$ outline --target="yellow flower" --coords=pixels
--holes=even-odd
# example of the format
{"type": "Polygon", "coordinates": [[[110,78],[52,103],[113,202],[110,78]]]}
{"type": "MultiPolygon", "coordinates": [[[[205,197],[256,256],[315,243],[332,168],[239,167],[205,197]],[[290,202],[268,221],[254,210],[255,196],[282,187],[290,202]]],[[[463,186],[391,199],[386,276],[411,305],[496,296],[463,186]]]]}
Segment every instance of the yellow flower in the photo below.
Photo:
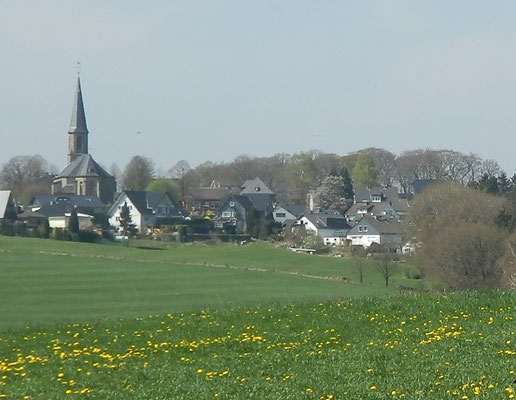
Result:
{"type": "Polygon", "coordinates": [[[375,390],[378,388],[374,385],[373,384],[370,388],[370,390],[375,390]]]}

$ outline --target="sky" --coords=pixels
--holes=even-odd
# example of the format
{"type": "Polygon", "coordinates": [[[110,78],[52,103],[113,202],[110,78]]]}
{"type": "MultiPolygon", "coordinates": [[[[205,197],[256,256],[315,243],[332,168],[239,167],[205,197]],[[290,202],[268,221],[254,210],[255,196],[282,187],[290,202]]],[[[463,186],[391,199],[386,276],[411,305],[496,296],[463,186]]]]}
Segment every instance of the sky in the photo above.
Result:
{"type": "Polygon", "coordinates": [[[343,155],[367,147],[381,147],[396,153],[417,148],[451,149],[497,160],[510,176],[516,171],[516,1],[441,0],[337,1],[274,0],[197,1],[75,0],[0,0],[0,165],[15,155],[39,153],[60,170],[67,165],[67,137],[77,77],[76,62],[81,61],[81,82],[89,131],[90,153],[104,167],[116,162],[122,169],[134,154],[150,157],[165,171],[182,158],[194,166],[205,161],[229,161],[241,154],[259,156],[306,151],[314,149],[343,155]]]}

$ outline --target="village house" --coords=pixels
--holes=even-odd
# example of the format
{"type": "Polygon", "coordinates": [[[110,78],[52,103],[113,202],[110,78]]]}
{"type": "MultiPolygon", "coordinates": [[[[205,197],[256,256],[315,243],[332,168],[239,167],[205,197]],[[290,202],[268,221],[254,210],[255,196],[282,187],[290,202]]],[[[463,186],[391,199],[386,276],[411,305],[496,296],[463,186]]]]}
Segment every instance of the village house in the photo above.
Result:
{"type": "MultiPolygon", "coordinates": [[[[59,228],[63,229],[68,227],[69,220],[72,212],[75,208],[74,206],[67,202],[59,202],[55,203],[49,203],[39,208],[32,211],[27,211],[21,214],[20,215],[20,219],[29,223],[38,221],[39,216],[43,216],[48,219],[50,228],[59,228]]],[[[93,216],[88,214],[76,211],[79,222],[79,229],[84,230],[93,227],[93,216]]]]}
{"type": "Polygon", "coordinates": [[[241,190],[240,195],[248,197],[251,202],[258,212],[264,215],[270,214],[274,210],[274,206],[276,199],[276,194],[258,177],[252,180],[248,180],[241,186],[241,190]]]}
{"type": "Polygon", "coordinates": [[[207,213],[211,213],[215,214],[219,208],[223,199],[228,195],[232,193],[232,189],[227,187],[222,187],[217,181],[212,181],[209,187],[204,187],[192,188],[189,190],[190,194],[189,198],[190,210],[194,213],[201,215],[206,215],[207,213]]]}
{"type": "Polygon", "coordinates": [[[132,222],[139,233],[145,234],[155,228],[165,225],[173,224],[179,220],[185,219],[184,217],[166,192],[152,191],[122,191],[117,197],[112,205],[107,212],[109,224],[118,232],[120,231],[120,213],[124,204],[127,204],[132,222]]]}
{"type": "Polygon", "coordinates": [[[293,227],[302,226],[308,234],[314,234],[321,237],[325,245],[341,245],[345,243],[348,231],[351,229],[345,217],[336,211],[325,211],[305,214],[300,216],[293,227]]]}
{"type": "Polygon", "coordinates": [[[247,217],[253,206],[250,200],[247,196],[231,194],[224,198],[218,211],[217,215],[213,220],[216,228],[225,230],[225,232],[238,234],[246,232],[247,226],[247,217]]]}
{"type": "Polygon", "coordinates": [[[399,197],[397,188],[393,187],[370,187],[362,186],[355,189],[355,199],[354,203],[346,213],[346,218],[350,221],[354,221],[366,216],[392,218],[399,220],[404,219],[409,207],[408,200],[399,197]]]}
{"type": "Polygon", "coordinates": [[[352,246],[361,246],[365,248],[369,248],[374,243],[384,246],[389,249],[397,251],[401,249],[402,243],[402,224],[397,220],[393,218],[386,219],[380,217],[364,216],[347,232],[347,238],[352,246]]]}
{"type": "Polygon", "coordinates": [[[273,213],[273,217],[275,221],[287,227],[293,225],[298,218],[302,215],[308,212],[307,206],[303,205],[286,205],[284,206],[278,206],[274,209],[273,213]]]}

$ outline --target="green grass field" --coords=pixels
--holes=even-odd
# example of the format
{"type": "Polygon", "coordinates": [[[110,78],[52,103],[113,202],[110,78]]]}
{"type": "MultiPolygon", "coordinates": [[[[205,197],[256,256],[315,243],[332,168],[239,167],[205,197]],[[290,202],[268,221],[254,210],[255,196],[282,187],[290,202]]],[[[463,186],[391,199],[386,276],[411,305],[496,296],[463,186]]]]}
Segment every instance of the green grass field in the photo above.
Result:
{"type": "MultiPolygon", "coordinates": [[[[142,249],[117,245],[97,245],[46,240],[0,237],[0,275],[2,282],[0,293],[0,329],[24,325],[72,321],[85,321],[183,311],[279,302],[291,302],[392,294],[396,289],[386,290],[380,277],[369,264],[364,284],[358,284],[355,270],[351,261],[342,258],[302,255],[264,243],[257,243],[246,246],[226,245],[215,246],[203,245],[171,245],[158,250],[142,249]],[[349,283],[325,278],[347,276],[349,283]]],[[[416,281],[405,280],[400,271],[392,280],[392,286],[417,284],[416,281]]]]}
{"type": "Polygon", "coordinates": [[[514,380],[516,376],[516,351],[515,294],[491,293],[465,293],[446,296],[428,295],[410,295],[305,304],[277,305],[191,313],[157,315],[143,318],[14,330],[0,334],[0,397],[19,399],[50,399],[73,398],[100,399],[353,399],[514,399],[514,380]]]}

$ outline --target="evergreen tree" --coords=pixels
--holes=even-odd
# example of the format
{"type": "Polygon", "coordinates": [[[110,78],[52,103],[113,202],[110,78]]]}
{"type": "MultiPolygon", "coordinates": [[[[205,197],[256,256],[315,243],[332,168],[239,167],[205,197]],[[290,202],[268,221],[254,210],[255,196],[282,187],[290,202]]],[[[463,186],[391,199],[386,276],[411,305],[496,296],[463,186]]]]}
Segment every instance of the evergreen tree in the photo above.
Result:
{"type": "Polygon", "coordinates": [[[76,209],[74,208],[71,213],[68,223],[68,230],[72,235],[76,235],[79,231],[79,221],[76,209]]]}
{"type": "Polygon", "coordinates": [[[498,186],[500,193],[505,195],[509,193],[511,189],[512,184],[510,180],[509,180],[504,172],[502,172],[498,177],[498,186]]]}
{"type": "Polygon", "coordinates": [[[499,184],[498,180],[496,176],[485,173],[481,177],[477,183],[476,188],[487,193],[494,194],[498,194],[499,192],[499,184]]]}
{"type": "Polygon", "coordinates": [[[353,200],[354,198],[354,190],[353,185],[348,169],[344,166],[341,172],[341,177],[343,178],[344,190],[344,196],[346,199],[353,200]]]}
{"type": "Polygon", "coordinates": [[[248,212],[246,216],[246,230],[248,234],[255,238],[259,236],[260,222],[260,218],[259,213],[255,207],[253,206],[248,212]]]}
{"type": "Polygon", "coordinates": [[[126,202],[125,202],[121,209],[119,218],[120,226],[122,229],[123,235],[124,237],[128,237],[134,235],[136,232],[136,228],[134,224],[132,223],[132,219],[130,214],[130,210],[126,202]]]}
{"type": "Polygon", "coordinates": [[[44,221],[37,226],[38,237],[47,239],[48,238],[50,237],[50,228],[48,219],[45,218],[44,221]]]}

